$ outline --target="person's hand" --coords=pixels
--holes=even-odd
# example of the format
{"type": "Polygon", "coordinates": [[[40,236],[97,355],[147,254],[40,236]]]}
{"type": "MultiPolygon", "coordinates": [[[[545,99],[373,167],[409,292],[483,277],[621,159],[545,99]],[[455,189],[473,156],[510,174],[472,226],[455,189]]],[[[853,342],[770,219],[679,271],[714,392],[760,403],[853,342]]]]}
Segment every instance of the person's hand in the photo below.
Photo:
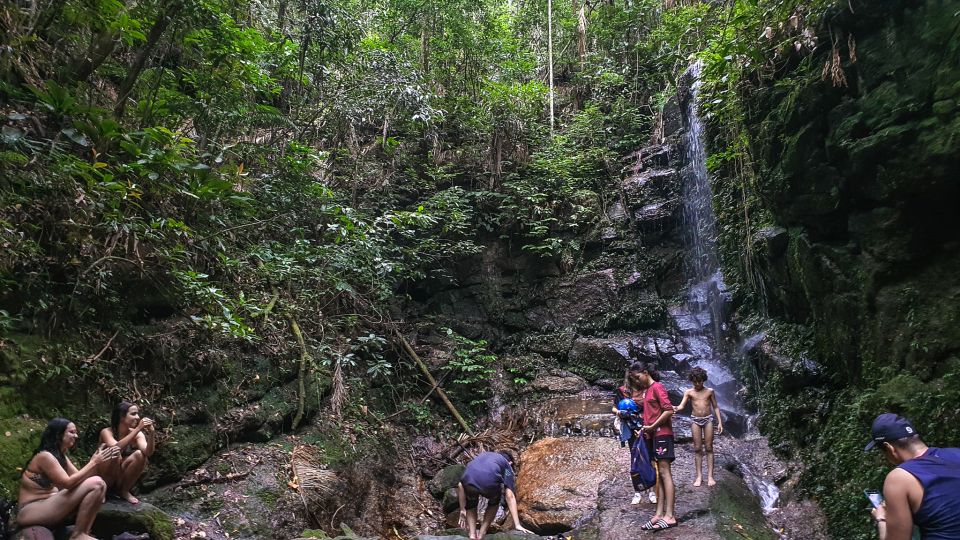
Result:
{"type": "Polygon", "coordinates": [[[648,433],[653,433],[654,429],[655,429],[654,426],[650,425],[645,425],[641,428],[643,432],[648,433]]]}
{"type": "Polygon", "coordinates": [[[717,429],[717,435],[721,435],[723,432],[723,428],[722,424],[718,424],[717,429]]]}
{"type": "Polygon", "coordinates": [[[138,426],[140,429],[152,434],[155,430],[155,426],[153,420],[149,418],[142,418],[139,423],[138,426]]]}
{"type": "Polygon", "coordinates": [[[876,507],[871,510],[871,514],[876,522],[879,524],[885,522],[886,516],[885,503],[881,503],[880,507],[876,507]]]}
{"type": "Polygon", "coordinates": [[[465,528],[467,527],[467,523],[466,516],[467,515],[466,510],[460,510],[459,516],[458,525],[461,528],[465,528]]]}
{"type": "Polygon", "coordinates": [[[515,524],[514,530],[530,534],[534,534],[529,530],[523,527],[521,524],[517,523],[518,524],[515,524]]]}
{"type": "Polygon", "coordinates": [[[110,446],[103,445],[91,456],[91,460],[97,465],[112,459],[116,459],[120,457],[120,449],[116,446],[110,446]]]}
{"type": "Polygon", "coordinates": [[[680,411],[680,407],[678,406],[673,406],[673,410],[674,412],[678,412],[680,411]]]}

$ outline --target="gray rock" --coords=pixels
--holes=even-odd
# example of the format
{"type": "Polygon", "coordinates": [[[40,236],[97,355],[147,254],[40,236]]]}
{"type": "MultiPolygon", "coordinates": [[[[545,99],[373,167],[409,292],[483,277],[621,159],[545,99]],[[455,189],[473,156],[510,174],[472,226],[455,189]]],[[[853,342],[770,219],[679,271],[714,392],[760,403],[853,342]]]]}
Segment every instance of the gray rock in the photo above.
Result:
{"type": "Polygon", "coordinates": [[[172,540],[174,536],[174,527],[172,518],[162,510],[142,500],[138,505],[132,505],[124,501],[118,501],[108,500],[101,508],[96,517],[92,530],[93,535],[97,537],[111,538],[124,532],[139,533],[146,533],[150,535],[151,540],[172,540]]]}
{"type": "Polygon", "coordinates": [[[574,394],[586,388],[588,384],[583,378],[575,374],[563,371],[557,371],[547,374],[538,376],[525,387],[531,391],[550,393],[555,393],[574,394]]]}
{"type": "Polygon", "coordinates": [[[755,249],[762,249],[762,253],[772,260],[781,257],[786,251],[789,241],[789,234],[785,228],[773,226],[769,226],[761,229],[754,234],[755,249]]]}
{"type": "Polygon", "coordinates": [[[435,498],[439,500],[443,498],[446,491],[451,488],[456,486],[459,482],[463,474],[465,467],[459,464],[451,465],[443,469],[427,483],[427,489],[435,498]]]}

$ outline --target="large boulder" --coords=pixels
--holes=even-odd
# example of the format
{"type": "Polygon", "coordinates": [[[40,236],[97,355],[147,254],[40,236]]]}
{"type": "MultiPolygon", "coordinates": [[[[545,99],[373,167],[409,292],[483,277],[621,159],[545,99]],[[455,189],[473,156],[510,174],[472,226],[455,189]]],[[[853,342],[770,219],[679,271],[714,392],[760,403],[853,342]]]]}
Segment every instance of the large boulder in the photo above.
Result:
{"type": "Polygon", "coordinates": [[[523,452],[517,482],[519,515],[524,526],[545,535],[569,531],[596,511],[598,498],[597,485],[602,481],[619,473],[627,475],[625,459],[614,459],[627,455],[613,438],[546,438],[536,442],[523,452]]]}
{"type": "Polygon", "coordinates": [[[582,337],[575,339],[568,355],[568,363],[574,371],[592,381],[601,378],[612,376],[622,376],[625,369],[629,364],[629,345],[634,336],[625,336],[610,338],[594,338],[582,337]]]}
{"type": "Polygon", "coordinates": [[[530,322],[542,328],[562,328],[574,326],[579,320],[599,317],[616,308],[620,285],[616,278],[613,268],[578,276],[572,280],[563,282],[549,289],[549,296],[543,305],[533,308],[526,314],[530,322]]]}
{"type": "Polygon", "coordinates": [[[447,466],[443,469],[432,478],[427,484],[427,488],[431,494],[438,499],[443,499],[445,491],[455,487],[459,483],[465,469],[464,465],[458,464],[447,466]]]}
{"type": "Polygon", "coordinates": [[[174,540],[174,525],[170,516],[158,508],[148,503],[142,501],[136,505],[132,505],[126,502],[108,500],[101,508],[97,515],[92,531],[93,535],[99,538],[111,538],[124,532],[137,533],[148,533],[151,540],[174,540]]]}

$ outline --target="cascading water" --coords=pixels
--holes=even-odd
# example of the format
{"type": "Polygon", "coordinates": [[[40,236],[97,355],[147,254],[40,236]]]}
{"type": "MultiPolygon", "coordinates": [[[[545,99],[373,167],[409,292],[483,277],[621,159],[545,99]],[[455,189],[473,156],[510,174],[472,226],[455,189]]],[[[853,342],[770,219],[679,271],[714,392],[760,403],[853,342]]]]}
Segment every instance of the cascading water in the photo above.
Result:
{"type": "Polygon", "coordinates": [[[697,94],[699,89],[701,64],[697,62],[688,69],[687,78],[691,81],[686,108],[686,129],[683,135],[685,162],[683,177],[683,208],[682,221],[688,256],[686,262],[687,276],[693,284],[688,293],[686,305],[693,327],[687,323],[688,334],[708,337],[710,351],[703,350],[710,356],[722,346],[723,304],[725,299],[721,292],[724,288],[716,247],[716,219],[713,207],[712,192],[706,167],[706,153],[704,147],[704,127],[699,115],[697,94]]]}
{"type": "MultiPolygon", "coordinates": [[[[728,367],[724,352],[725,308],[730,299],[723,280],[716,245],[716,218],[713,207],[713,198],[706,165],[706,152],[704,146],[704,127],[699,114],[698,92],[700,85],[701,62],[690,65],[685,77],[690,82],[685,111],[685,129],[682,140],[685,158],[682,193],[683,201],[682,221],[687,252],[686,273],[690,284],[684,304],[671,309],[685,345],[693,357],[690,365],[702,367],[708,372],[711,384],[717,391],[718,400],[723,409],[743,411],[735,393],[740,385],[728,367]]],[[[742,462],[740,469],[748,485],[760,497],[765,513],[775,509],[779,496],[779,489],[774,485],[765,481],[742,462]]]]}

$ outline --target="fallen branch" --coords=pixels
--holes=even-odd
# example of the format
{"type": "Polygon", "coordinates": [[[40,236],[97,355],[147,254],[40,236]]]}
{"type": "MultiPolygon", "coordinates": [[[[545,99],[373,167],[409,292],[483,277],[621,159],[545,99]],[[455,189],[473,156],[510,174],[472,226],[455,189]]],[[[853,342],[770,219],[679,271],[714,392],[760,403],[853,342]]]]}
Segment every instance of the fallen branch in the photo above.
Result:
{"type": "Polygon", "coordinates": [[[91,364],[95,362],[101,358],[104,353],[108,350],[112,343],[119,333],[118,329],[108,340],[101,350],[97,354],[87,358],[84,361],[91,364]]]}
{"type": "Polygon", "coordinates": [[[210,484],[218,484],[231,482],[237,480],[243,479],[250,475],[263,460],[259,458],[248,470],[241,472],[228,474],[220,476],[209,476],[201,477],[186,481],[181,482],[177,487],[178,489],[192,487],[199,485],[210,484]]]}
{"type": "Polygon", "coordinates": [[[447,408],[467,434],[474,436],[473,432],[437,381],[430,372],[425,363],[421,360],[407,340],[403,336],[396,327],[392,327],[404,351],[414,361],[436,391],[447,408]]]}

